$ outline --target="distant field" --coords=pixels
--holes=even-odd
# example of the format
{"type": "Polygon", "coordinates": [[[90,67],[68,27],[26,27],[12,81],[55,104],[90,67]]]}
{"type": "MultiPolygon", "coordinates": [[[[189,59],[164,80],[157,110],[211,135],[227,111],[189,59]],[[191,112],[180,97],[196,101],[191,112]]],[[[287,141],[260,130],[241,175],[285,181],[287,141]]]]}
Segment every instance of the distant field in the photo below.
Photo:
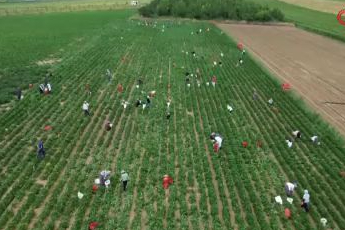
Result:
{"type": "MultiPolygon", "coordinates": [[[[96,31],[105,27],[108,23],[116,21],[120,18],[125,18],[134,13],[134,11],[126,10],[128,11],[112,11],[90,12],[57,13],[41,15],[9,16],[0,18],[0,79],[1,90],[0,93],[0,104],[9,101],[14,97],[12,94],[15,88],[19,86],[27,87],[29,83],[36,83],[39,79],[43,79],[45,71],[55,65],[43,64],[37,61],[57,61],[68,52],[72,52],[71,48],[81,46],[96,31]]],[[[78,49],[72,51],[79,52],[78,49]]]]}
{"type": "Polygon", "coordinates": [[[276,1],[281,1],[292,4],[316,10],[323,12],[331,13],[336,14],[342,9],[345,8],[344,0],[339,1],[329,0],[278,0],[276,1]]]}
{"type": "Polygon", "coordinates": [[[345,42],[345,26],[339,24],[336,19],[336,15],[334,14],[322,12],[282,2],[274,0],[260,0],[261,3],[264,3],[272,7],[276,7],[282,10],[285,15],[286,19],[294,23],[298,26],[303,28],[309,30],[316,32],[320,34],[326,35],[345,42]]]}
{"type": "MultiPolygon", "coordinates": [[[[130,0],[73,0],[69,1],[65,0],[58,1],[52,0],[50,1],[27,1],[29,2],[21,1],[14,1],[2,3],[0,1],[0,15],[27,14],[32,14],[54,12],[68,12],[72,11],[95,10],[110,10],[122,8],[134,8],[130,4],[130,0]]],[[[139,4],[146,4],[152,0],[142,0],[139,4]]]]}

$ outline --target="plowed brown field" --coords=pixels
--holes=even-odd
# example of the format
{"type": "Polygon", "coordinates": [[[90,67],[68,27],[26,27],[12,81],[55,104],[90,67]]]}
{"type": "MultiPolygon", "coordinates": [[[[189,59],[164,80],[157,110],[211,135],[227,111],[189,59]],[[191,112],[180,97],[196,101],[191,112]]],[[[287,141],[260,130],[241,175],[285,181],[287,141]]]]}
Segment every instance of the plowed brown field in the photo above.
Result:
{"type": "Polygon", "coordinates": [[[223,24],[221,23],[217,25],[235,39],[243,43],[248,51],[262,62],[275,75],[283,81],[292,84],[293,89],[297,91],[308,104],[312,107],[341,133],[345,136],[345,51],[345,44],[325,37],[304,31],[291,26],[240,25],[234,24],[223,24]]]}

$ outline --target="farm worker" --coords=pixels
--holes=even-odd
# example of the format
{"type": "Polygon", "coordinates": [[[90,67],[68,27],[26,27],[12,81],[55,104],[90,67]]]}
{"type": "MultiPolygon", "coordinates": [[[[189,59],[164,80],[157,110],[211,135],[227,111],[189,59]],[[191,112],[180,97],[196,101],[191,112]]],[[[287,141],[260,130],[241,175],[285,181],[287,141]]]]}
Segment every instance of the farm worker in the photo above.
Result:
{"type": "Polygon", "coordinates": [[[104,170],[102,172],[101,170],[100,177],[100,183],[101,185],[105,185],[105,183],[110,177],[110,171],[104,170]]]}
{"type": "Polygon", "coordinates": [[[22,99],[22,92],[20,88],[18,87],[16,91],[17,99],[20,100],[22,99]]]}
{"type": "Polygon", "coordinates": [[[215,87],[217,80],[216,76],[213,76],[211,82],[212,80],[212,84],[214,88],[215,87]]]}
{"type": "Polygon", "coordinates": [[[285,216],[288,220],[289,219],[291,218],[291,212],[289,208],[285,208],[285,212],[284,210],[285,216]]]}
{"type": "Polygon", "coordinates": [[[136,88],[139,88],[142,83],[143,83],[141,79],[138,79],[137,82],[136,88]]]}
{"type": "Polygon", "coordinates": [[[248,145],[248,142],[247,141],[243,141],[242,144],[242,145],[245,149],[248,145]]]}
{"type": "Polygon", "coordinates": [[[309,190],[304,190],[303,200],[301,206],[302,207],[304,208],[306,212],[309,212],[309,205],[310,199],[310,195],[308,191],[309,190]]]}
{"type": "Polygon", "coordinates": [[[286,182],[285,185],[285,191],[287,196],[292,196],[295,188],[297,187],[297,183],[295,180],[293,183],[289,182],[286,182]]]}
{"type": "Polygon", "coordinates": [[[150,91],[149,94],[150,97],[152,98],[156,96],[156,91],[150,91]]]}
{"type": "Polygon", "coordinates": [[[141,100],[139,98],[136,102],[135,106],[138,107],[142,104],[141,100]]]}
{"type": "Polygon", "coordinates": [[[217,143],[219,149],[221,148],[223,139],[220,134],[218,134],[214,132],[210,135],[211,140],[216,144],[217,143]]]}
{"type": "Polygon", "coordinates": [[[118,84],[117,89],[118,92],[121,93],[123,92],[123,88],[122,84],[118,84]]]}
{"type": "Polygon", "coordinates": [[[82,108],[84,112],[84,114],[90,116],[89,107],[89,102],[88,104],[85,100],[82,107],[82,108]]]}
{"type": "Polygon", "coordinates": [[[246,50],[244,48],[241,53],[242,56],[244,56],[246,52],[246,50]]]}
{"type": "Polygon", "coordinates": [[[222,57],[225,55],[221,52],[220,55],[222,57]]]}
{"type": "Polygon", "coordinates": [[[98,186],[94,184],[92,187],[92,192],[95,193],[97,192],[98,188],[98,186]]]}
{"type": "Polygon", "coordinates": [[[169,111],[168,110],[166,117],[169,121],[170,117],[171,116],[169,111]]]}
{"type": "Polygon", "coordinates": [[[271,97],[268,101],[268,103],[271,107],[273,104],[273,99],[271,97]]]}
{"type": "Polygon", "coordinates": [[[234,110],[233,109],[228,103],[227,108],[230,113],[234,110]]]}
{"type": "Polygon", "coordinates": [[[107,77],[109,82],[110,82],[112,78],[112,74],[109,68],[108,70],[107,68],[106,73],[106,77],[107,77]]]}
{"type": "Polygon", "coordinates": [[[243,60],[242,57],[240,57],[237,64],[236,65],[237,68],[238,66],[243,64],[243,60]]]}
{"type": "Polygon", "coordinates": [[[190,86],[190,81],[189,76],[186,76],[186,80],[185,78],[186,84],[189,88],[190,86]]]}
{"type": "Polygon", "coordinates": [[[163,187],[164,189],[168,189],[171,184],[173,184],[173,179],[168,175],[164,175],[163,180],[163,187]]]}
{"type": "Polygon", "coordinates": [[[106,121],[105,126],[106,131],[110,131],[113,125],[113,124],[109,122],[111,121],[106,121]]]}
{"type": "Polygon", "coordinates": [[[49,94],[52,90],[52,88],[50,83],[47,83],[47,87],[49,94]]]}
{"type": "Polygon", "coordinates": [[[44,93],[45,88],[44,84],[40,84],[39,87],[39,89],[40,93],[44,93]]]}
{"type": "Polygon", "coordinates": [[[124,170],[122,170],[121,173],[121,177],[120,181],[122,182],[123,187],[123,191],[126,191],[127,187],[127,184],[129,180],[129,176],[127,172],[124,170]]]}
{"type": "Polygon", "coordinates": [[[95,230],[96,228],[99,224],[98,222],[91,222],[89,225],[89,230],[95,230]]]}
{"type": "Polygon", "coordinates": [[[45,151],[44,147],[43,142],[42,140],[39,140],[38,147],[38,158],[43,159],[45,156],[45,151]]]}
{"type": "Polygon", "coordinates": [[[298,130],[294,131],[293,130],[292,134],[294,137],[295,138],[301,138],[301,132],[298,130]]]}
{"type": "Polygon", "coordinates": [[[146,100],[147,104],[146,103],[147,107],[150,107],[151,103],[150,96],[147,96],[146,100]]]}
{"type": "Polygon", "coordinates": [[[197,80],[197,84],[199,88],[201,84],[199,80],[197,80]]]}
{"type": "Polygon", "coordinates": [[[318,136],[314,135],[316,136],[312,136],[311,139],[312,143],[319,145],[320,145],[320,142],[318,140],[318,136]]]}
{"type": "Polygon", "coordinates": [[[171,100],[171,98],[169,96],[167,100],[167,104],[168,110],[170,108],[171,100]]]}
{"type": "Polygon", "coordinates": [[[222,63],[221,61],[217,64],[221,67],[222,67],[222,63]]]}
{"type": "Polygon", "coordinates": [[[259,96],[256,90],[254,88],[253,96],[253,100],[258,100],[259,96]]]}
{"type": "Polygon", "coordinates": [[[293,142],[289,139],[287,139],[286,142],[289,148],[291,148],[293,144],[293,142]]]}
{"type": "Polygon", "coordinates": [[[122,100],[121,105],[123,105],[124,109],[126,109],[126,108],[129,104],[129,102],[124,100],[122,100]]]}

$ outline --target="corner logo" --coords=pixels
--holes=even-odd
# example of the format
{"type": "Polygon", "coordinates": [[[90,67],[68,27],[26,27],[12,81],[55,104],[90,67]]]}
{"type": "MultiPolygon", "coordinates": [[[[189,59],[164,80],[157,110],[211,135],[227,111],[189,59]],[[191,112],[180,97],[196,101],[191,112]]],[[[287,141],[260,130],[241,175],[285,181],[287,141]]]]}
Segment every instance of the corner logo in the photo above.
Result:
{"type": "Polygon", "coordinates": [[[337,18],[338,22],[342,25],[345,25],[345,22],[342,18],[343,14],[345,18],[345,9],[344,9],[340,11],[339,12],[337,16],[337,18]]]}

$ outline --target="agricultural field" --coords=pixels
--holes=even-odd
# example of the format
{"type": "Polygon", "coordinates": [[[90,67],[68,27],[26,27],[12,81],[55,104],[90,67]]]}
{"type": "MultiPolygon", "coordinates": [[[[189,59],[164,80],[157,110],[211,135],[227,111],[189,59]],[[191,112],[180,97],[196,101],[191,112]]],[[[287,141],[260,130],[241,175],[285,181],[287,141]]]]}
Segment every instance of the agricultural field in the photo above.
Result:
{"type": "Polygon", "coordinates": [[[243,65],[235,67],[240,55],[235,42],[219,29],[207,22],[168,20],[147,25],[142,21],[120,17],[88,32],[81,43],[71,43],[51,69],[53,76],[50,80],[53,88],[52,94],[44,96],[39,94],[36,86],[24,92],[24,99],[17,102],[14,107],[0,115],[0,173],[2,180],[0,188],[0,226],[4,229],[87,229],[89,222],[96,221],[101,224],[97,229],[260,229],[283,229],[296,230],[325,229],[320,223],[320,218],[326,218],[330,229],[342,229],[345,224],[345,180],[339,173],[345,170],[344,141],[318,116],[307,109],[291,92],[282,91],[279,82],[272,77],[249,56],[245,56],[243,65]],[[91,187],[101,170],[111,170],[111,185],[107,189],[102,187],[93,195],[91,187]],[[223,146],[218,155],[214,153],[209,136],[211,132],[218,132],[224,136],[223,146]],[[143,109],[134,107],[135,99],[144,99],[150,90],[157,91],[150,108],[143,109]],[[284,182],[298,180],[292,205],[285,201],[284,182]],[[305,213],[300,206],[303,189],[308,189],[311,195],[311,208],[309,213],[305,213]],[[302,139],[295,142],[292,148],[287,147],[284,139],[298,128],[303,132],[302,139]],[[130,177],[128,191],[122,193],[119,179],[122,168],[128,172],[130,177]],[[44,160],[36,159],[36,144],[40,138],[44,141],[47,154],[44,160]],[[191,87],[186,87],[185,72],[194,73],[200,69],[200,88],[192,76],[190,80],[191,87]],[[162,177],[166,174],[172,175],[174,182],[166,191],[162,187],[162,177]],[[90,102],[91,116],[84,116],[81,107],[84,101],[90,102]],[[168,96],[173,100],[170,106],[171,118],[166,120],[166,103],[168,96]],[[308,138],[316,134],[321,137],[321,145],[313,145],[308,138]],[[110,84],[104,74],[107,68],[113,70],[114,76],[110,84]],[[108,133],[104,128],[104,122],[108,119],[115,124],[108,133]],[[214,74],[218,77],[216,87],[206,84],[214,74]],[[276,195],[281,195],[284,200],[283,206],[273,202],[276,195]],[[292,219],[285,219],[284,208],[292,209],[292,219]],[[125,110],[121,104],[122,100],[130,101],[129,106],[125,110]],[[139,77],[144,81],[138,90],[135,86],[139,77]],[[124,91],[119,93],[116,86],[120,83],[124,86],[124,91]],[[274,106],[270,107],[267,102],[271,96],[274,100],[274,106]],[[90,84],[91,96],[85,90],[86,84],[90,84]],[[253,100],[253,90],[258,92],[258,100],[253,100]],[[234,110],[231,114],[227,109],[227,104],[231,104],[234,110]],[[248,147],[242,148],[242,141],[248,141],[248,147]],[[78,199],[77,192],[84,193],[83,199],[78,199]],[[52,126],[52,130],[44,131],[46,125],[52,126]],[[258,141],[262,143],[261,147],[256,146],[258,141]],[[223,64],[214,66],[214,62],[223,64]]]}
{"type": "MultiPolygon", "coordinates": [[[[343,8],[340,8],[336,11],[334,6],[331,13],[323,12],[319,9],[311,9],[304,7],[276,0],[260,0],[260,3],[266,4],[270,7],[275,7],[279,9],[284,13],[286,20],[295,23],[298,27],[336,39],[345,42],[345,26],[338,23],[336,19],[336,14],[343,8]]],[[[313,4],[314,8],[317,4],[313,4]]],[[[326,7],[323,9],[327,9],[326,7]]]]}
{"type": "Polygon", "coordinates": [[[55,68],[53,64],[61,61],[66,58],[70,58],[66,54],[74,47],[74,52],[79,52],[77,48],[83,46],[88,38],[91,37],[97,28],[101,29],[110,22],[113,23],[117,20],[127,18],[134,13],[130,10],[125,10],[121,11],[89,12],[56,13],[39,15],[13,16],[1,17],[0,24],[0,51],[0,83],[1,87],[0,96],[0,104],[7,103],[14,99],[14,91],[19,86],[26,90],[30,83],[34,83],[44,79],[47,70],[55,68]]]}
{"type": "MultiPolygon", "coordinates": [[[[42,0],[24,1],[20,0],[16,1],[7,1],[3,2],[0,0],[0,16],[12,15],[33,14],[40,14],[56,12],[86,11],[105,10],[112,10],[128,8],[138,8],[130,5],[131,0],[42,0]]],[[[139,0],[140,5],[144,5],[150,2],[152,0],[139,0]]]]}

